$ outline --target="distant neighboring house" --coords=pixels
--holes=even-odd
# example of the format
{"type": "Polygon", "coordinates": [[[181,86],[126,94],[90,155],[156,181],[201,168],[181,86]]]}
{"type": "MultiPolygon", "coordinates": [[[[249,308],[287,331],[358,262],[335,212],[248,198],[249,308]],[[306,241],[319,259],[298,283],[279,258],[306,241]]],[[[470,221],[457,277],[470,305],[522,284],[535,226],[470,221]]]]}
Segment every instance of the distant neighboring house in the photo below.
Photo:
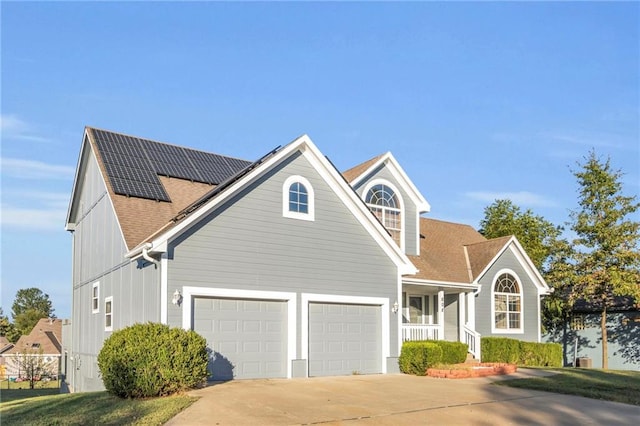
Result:
{"type": "MultiPolygon", "coordinates": [[[[587,358],[591,363],[591,367],[598,368],[602,367],[602,351],[601,308],[595,304],[579,300],[574,305],[573,311],[566,322],[555,331],[545,336],[545,340],[562,344],[565,366],[581,365],[576,362],[576,358],[587,358]]],[[[640,370],[640,304],[629,297],[615,297],[613,305],[607,308],[608,365],[608,369],[629,370],[640,370]]]]}
{"type": "Polygon", "coordinates": [[[104,340],[114,331],[135,323],[153,321],[196,331],[205,337],[212,352],[210,371],[211,379],[298,377],[395,372],[403,340],[440,339],[465,342],[474,356],[480,357],[479,336],[505,336],[532,341],[540,341],[540,298],[549,289],[515,237],[487,240],[470,226],[423,218],[431,207],[390,152],[340,173],[306,135],[251,162],[98,129],[85,128],[66,225],[73,236],[73,315],[64,349],[69,358],[67,381],[74,392],[103,389],[96,360],[104,340]]]}
{"type": "Polygon", "coordinates": [[[0,336],[0,380],[4,380],[6,376],[5,357],[2,355],[14,346],[5,336],[0,336]]]}
{"type": "Polygon", "coordinates": [[[28,335],[22,335],[13,347],[1,355],[5,360],[6,375],[10,377],[25,377],[21,360],[26,356],[32,356],[41,358],[44,371],[49,375],[54,376],[58,374],[61,354],[62,319],[44,318],[39,320],[32,330],[28,335]]]}

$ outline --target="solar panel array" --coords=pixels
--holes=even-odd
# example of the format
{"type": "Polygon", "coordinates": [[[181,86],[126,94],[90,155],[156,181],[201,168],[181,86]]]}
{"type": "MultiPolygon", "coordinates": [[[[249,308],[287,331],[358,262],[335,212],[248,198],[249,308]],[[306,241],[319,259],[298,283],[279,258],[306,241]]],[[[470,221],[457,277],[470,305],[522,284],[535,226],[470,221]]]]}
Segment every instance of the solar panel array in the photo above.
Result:
{"type": "Polygon", "coordinates": [[[160,175],[217,185],[252,163],[246,161],[191,149],[101,130],[92,129],[95,142],[100,153],[113,189],[116,194],[162,201],[171,201],[158,177],[160,175]]]}

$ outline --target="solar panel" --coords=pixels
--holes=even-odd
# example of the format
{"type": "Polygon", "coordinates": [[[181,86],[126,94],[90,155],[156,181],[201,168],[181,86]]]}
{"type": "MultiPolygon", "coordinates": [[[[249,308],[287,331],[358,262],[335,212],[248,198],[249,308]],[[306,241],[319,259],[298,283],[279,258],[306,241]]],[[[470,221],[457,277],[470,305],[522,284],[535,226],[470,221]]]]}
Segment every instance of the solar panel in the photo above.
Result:
{"type": "Polygon", "coordinates": [[[97,146],[113,189],[116,194],[156,200],[171,201],[157,175],[159,175],[218,185],[252,163],[246,161],[182,147],[96,129],[91,129],[97,146]]]}
{"type": "Polygon", "coordinates": [[[143,182],[132,180],[111,177],[110,180],[112,184],[114,192],[117,194],[135,197],[169,202],[170,200],[161,184],[150,184],[147,182],[143,182]]]}

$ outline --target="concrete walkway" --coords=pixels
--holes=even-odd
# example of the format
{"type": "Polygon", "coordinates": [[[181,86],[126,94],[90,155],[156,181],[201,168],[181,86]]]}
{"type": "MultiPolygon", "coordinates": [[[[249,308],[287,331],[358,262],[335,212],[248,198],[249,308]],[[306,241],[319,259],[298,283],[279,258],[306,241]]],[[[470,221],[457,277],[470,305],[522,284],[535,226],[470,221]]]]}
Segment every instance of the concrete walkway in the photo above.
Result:
{"type": "Polygon", "coordinates": [[[217,384],[190,393],[202,398],[166,424],[170,426],[181,425],[285,425],[308,424],[337,425],[393,425],[416,424],[445,425],[457,424],[464,425],[627,425],[640,423],[640,407],[577,397],[492,385],[493,381],[546,374],[542,371],[522,369],[515,375],[473,379],[450,380],[402,375],[375,375],[301,379],[245,380],[217,384]]]}

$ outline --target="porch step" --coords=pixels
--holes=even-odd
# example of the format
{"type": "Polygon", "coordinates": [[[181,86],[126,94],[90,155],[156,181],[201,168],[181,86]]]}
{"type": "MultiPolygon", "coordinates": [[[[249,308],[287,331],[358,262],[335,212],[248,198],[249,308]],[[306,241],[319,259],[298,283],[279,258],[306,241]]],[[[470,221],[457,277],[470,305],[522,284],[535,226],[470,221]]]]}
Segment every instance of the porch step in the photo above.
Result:
{"type": "Polygon", "coordinates": [[[467,357],[465,361],[465,364],[479,364],[480,362],[480,360],[474,358],[474,357],[471,353],[467,353],[467,357]]]}

